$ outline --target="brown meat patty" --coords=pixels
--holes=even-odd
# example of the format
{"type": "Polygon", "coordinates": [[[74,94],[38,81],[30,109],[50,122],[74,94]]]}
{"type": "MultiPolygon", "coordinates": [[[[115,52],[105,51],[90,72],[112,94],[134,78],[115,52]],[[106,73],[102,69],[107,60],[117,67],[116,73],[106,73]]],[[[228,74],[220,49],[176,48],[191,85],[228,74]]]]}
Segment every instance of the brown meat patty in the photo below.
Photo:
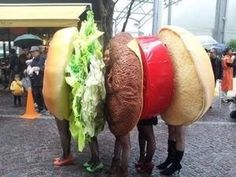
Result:
{"type": "Polygon", "coordinates": [[[106,80],[106,89],[107,93],[106,100],[106,105],[107,119],[111,132],[116,136],[121,136],[126,134],[132,130],[135,126],[139,120],[142,111],[143,103],[143,78],[142,65],[139,59],[126,45],[133,39],[131,35],[127,33],[120,33],[110,40],[110,59],[108,62],[105,78],[106,80]]]}

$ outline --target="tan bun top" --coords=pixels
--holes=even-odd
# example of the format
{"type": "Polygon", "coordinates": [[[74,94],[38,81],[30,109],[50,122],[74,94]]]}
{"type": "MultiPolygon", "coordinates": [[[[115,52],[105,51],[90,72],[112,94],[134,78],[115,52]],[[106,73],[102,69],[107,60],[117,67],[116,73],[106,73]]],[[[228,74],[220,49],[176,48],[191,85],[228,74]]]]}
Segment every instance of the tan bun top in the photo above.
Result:
{"type": "Polygon", "coordinates": [[[60,119],[69,119],[70,110],[69,103],[69,96],[70,90],[69,86],[65,83],[65,68],[74,50],[73,45],[73,41],[78,38],[78,30],[74,27],[69,28],[65,28],[60,30],[55,33],[51,42],[50,41],[50,45],[45,65],[44,77],[43,90],[44,99],[48,110],[56,117],[60,119]]]}
{"type": "Polygon", "coordinates": [[[161,41],[167,45],[168,49],[173,61],[175,72],[175,82],[174,96],[171,104],[167,111],[161,114],[164,121],[171,125],[185,125],[190,124],[196,121],[202,117],[209,108],[212,102],[214,95],[214,88],[215,86],[213,73],[209,57],[202,46],[198,40],[193,34],[182,28],[173,26],[165,26],[160,30],[159,34],[161,41]]]}

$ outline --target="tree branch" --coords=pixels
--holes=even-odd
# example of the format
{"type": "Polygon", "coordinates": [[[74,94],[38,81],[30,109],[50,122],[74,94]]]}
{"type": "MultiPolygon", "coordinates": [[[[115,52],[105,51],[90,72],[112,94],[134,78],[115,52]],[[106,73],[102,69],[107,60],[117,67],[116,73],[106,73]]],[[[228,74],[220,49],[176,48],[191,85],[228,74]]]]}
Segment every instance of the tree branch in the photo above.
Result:
{"type": "Polygon", "coordinates": [[[126,19],[123,25],[122,32],[124,32],[126,28],[128,21],[129,17],[130,17],[133,4],[134,4],[135,0],[132,0],[130,3],[130,4],[127,14],[126,19]]]}
{"type": "Polygon", "coordinates": [[[114,0],[114,4],[115,4],[120,0],[116,0],[115,2],[114,0]]]}

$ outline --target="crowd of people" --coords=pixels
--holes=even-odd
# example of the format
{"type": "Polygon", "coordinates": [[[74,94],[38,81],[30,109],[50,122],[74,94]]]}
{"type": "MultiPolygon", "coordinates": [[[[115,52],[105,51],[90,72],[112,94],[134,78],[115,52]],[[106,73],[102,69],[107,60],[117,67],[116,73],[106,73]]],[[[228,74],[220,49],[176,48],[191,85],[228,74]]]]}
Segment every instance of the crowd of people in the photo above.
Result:
{"type": "Polygon", "coordinates": [[[38,113],[43,113],[46,109],[44,102],[42,93],[43,83],[44,63],[46,58],[44,50],[38,46],[33,46],[29,49],[24,49],[18,57],[17,53],[15,49],[10,49],[9,56],[5,59],[1,61],[1,71],[3,76],[2,81],[4,89],[9,89],[13,96],[14,100],[14,106],[22,106],[22,97],[27,89],[30,85],[32,88],[33,96],[38,113]],[[26,84],[26,81],[31,82],[26,84]]]}
{"type": "Polygon", "coordinates": [[[208,51],[211,62],[215,80],[215,84],[217,81],[218,80],[220,82],[221,86],[221,94],[220,96],[223,103],[225,103],[229,102],[229,100],[227,96],[228,91],[234,90],[233,89],[233,79],[236,74],[236,63],[235,56],[231,48],[226,48],[225,52],[224,50],[222,57],[221,55],[218,55],[217,50],[214,48],[213,48],[209,51],[208,51]]]}

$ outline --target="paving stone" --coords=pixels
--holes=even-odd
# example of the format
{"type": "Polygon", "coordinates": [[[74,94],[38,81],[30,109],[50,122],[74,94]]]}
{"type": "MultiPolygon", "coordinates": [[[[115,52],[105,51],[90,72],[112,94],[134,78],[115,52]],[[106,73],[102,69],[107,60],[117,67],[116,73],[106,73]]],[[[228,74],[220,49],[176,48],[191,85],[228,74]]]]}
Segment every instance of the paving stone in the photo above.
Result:
{"type": "MultiPolygon", "coordinates": [[[[92,177],[106,177],[105,170],[109,168],[111,161],[114,146],[114,137],[106,126],[105,130],[100,134],[98,138],[100,146],[101,159],[105,165],[105,169],[102,173],[92,174],[86,173],[81,165],[90,158],[88,147],[84,152],[80,153],[77,151],[75,141],[72,142],[72,150],[76,158],[75,165],[59,168],[52,167],[52,159],[61,154],[60,141],[54,119],[49,116],[42,116],[38,119],[34,120],[25,120],[18,117],[24,111],[24,107],[18,108],[12,107],[12,98],[10,94],[5,93],[0,95],[0,158],[0,176],[3,177],[92,177]]],[[[229,118],[229,112],[227,104],[222,105],[220,109],[217,100],[213,105],[213,109],[209,110],[202,120],[188,127],[186,137],[186,149],[182,163],[183,167],[179,176],[186,177],[236,177],[236,146],[235,142],[236,138],[236,124],[233,120],[229,118]]],[[[157,141],[157,149],[153,160],[156,165],[165,160],[167,153],[167,126],[161,121],[154,129],[157,141]]],[[[129,164],[130,177],[143,177],[144,175],[137,174],[134,167],[134,164],[138,158],[139,153],[137,132],[136,127],[131,133],[131,141],[132,145],[131,156],[129,164]]],[[[156,177],[160,176],[159,171],[155,168],[151,176],[156,177]]]]}

